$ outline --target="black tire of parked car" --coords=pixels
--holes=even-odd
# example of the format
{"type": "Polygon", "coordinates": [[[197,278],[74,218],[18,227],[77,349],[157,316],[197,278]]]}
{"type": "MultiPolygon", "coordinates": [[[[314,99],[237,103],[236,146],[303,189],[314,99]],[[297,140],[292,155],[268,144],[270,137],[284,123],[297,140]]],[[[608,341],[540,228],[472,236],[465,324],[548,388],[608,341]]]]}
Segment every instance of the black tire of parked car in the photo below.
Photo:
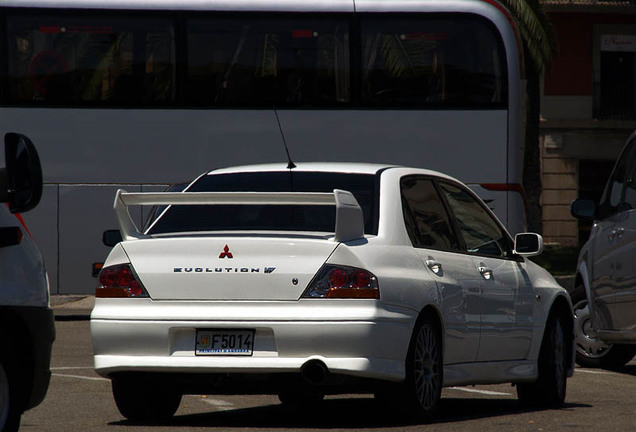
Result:
{"type": "Polygon", "coordinates": [[[131,421],[155,424],[164,422],[170,419],[176,412],[179,407],[182,398],[182,394],[176,389],[154,381],[127,377],[128,378],[116,378],[112,380],[112,389],[114,398],[117,406],[121,414],[131,421]]]}
{"type": "Polygon", "coordinates": [[[636,345],[613,344],[603,343],[603,349],[597,347],[595,352],[591,352],[589,348],[585,348],[599,343],[595,338],[595,336],[586,332],[589,327],[589,322],[590,318],[589,313],[588,302],[584,287],[578,284],[571,294],[572,302],[574,305],[575,325],[576,351],[575,359],[576,363],[583,367],[608,369],[612,370],[621,368],[631,360],[636,354],[636,345]]]}
{"type": "Polygon", "coordinates": [[[22,411],[19,407],[18,400],[16,396],[16,392],[19,387],[16,377],[16,369],[8,356],[0,354],[0,432],[16,432],[19,430],[22,411]]]}
{"type": "Polygon", "coordinates": [[[567,327],[558,313],[554,310],[550,315],[546,324],[538,361],[538,379],[534,382],[517,384],[517,393],[519,401],[523,404],[530,406],[557,407],[562,405],[565,399],[567,381],[568,355],[566,332],[567,327]]]}

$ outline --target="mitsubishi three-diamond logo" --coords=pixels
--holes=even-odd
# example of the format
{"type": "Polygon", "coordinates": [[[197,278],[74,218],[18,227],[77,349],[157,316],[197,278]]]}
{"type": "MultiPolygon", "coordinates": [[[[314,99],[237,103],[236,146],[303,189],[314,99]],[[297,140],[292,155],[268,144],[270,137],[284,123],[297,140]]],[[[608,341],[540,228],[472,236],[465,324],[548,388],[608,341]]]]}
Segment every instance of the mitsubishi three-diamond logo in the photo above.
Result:
{"type": "MultiPolygon", "coordinates": [[[[208,267],[200,265],[199,266],[173,267],[173,273],[198,273],[221,274],[234,273],[247,274],[245,273],[254,274],[272,274],[276,269],[276,267],[259,266],[257,267],[234,267],[226,265],[222,267],[217,264],[217,266],[212,266],[208,267]]],[[[219,256],[219,259],[233,259],[233,256],[228,245],[225,246],[219,256]]]]}
{"type": "Polygon", "coordinates": [[[233,256],[229,249],[228,245],[225,245],[223,252],[220,253],[219,258],[220,259],[226,258],[231,259],[233,258],[233,256]]]}

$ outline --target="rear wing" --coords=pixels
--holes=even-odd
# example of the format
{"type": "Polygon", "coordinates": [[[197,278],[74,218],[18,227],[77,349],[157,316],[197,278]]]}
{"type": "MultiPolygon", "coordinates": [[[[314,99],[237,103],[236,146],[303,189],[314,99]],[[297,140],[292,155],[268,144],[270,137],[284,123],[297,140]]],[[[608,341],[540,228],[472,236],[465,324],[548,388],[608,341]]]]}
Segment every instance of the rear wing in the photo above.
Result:
{"type": "Polygon", "coordinates": [[[128,206],[135,205],[149,206],[158,205],[301,205],[336,206],[336,216],[334,242],[344,242],[362,238],[364,234],[364,223],[363,214],[358,202],[352,193],[348,191],[336,189],[331,193],[241,192],[166,192],[130,193],[120,189],[115,196],[114,207],[123,240],[134,240],[148,237],[141,233],[132,219],[128,210],[128,206]]]}

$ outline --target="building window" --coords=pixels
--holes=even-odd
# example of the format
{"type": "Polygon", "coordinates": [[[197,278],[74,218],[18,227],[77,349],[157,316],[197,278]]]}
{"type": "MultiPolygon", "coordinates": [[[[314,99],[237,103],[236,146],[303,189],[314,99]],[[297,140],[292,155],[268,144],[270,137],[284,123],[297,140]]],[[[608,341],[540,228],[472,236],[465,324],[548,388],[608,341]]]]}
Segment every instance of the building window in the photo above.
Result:
{"type": "Polygon", "coordinates": [[[612,118],[623,119],[636,117],[636,34],[620,34],[602,33],[600,37],[599,71],[600,75],[597,84],[598,88],[597,109],[597,117],[602,118],[612,118]]]}

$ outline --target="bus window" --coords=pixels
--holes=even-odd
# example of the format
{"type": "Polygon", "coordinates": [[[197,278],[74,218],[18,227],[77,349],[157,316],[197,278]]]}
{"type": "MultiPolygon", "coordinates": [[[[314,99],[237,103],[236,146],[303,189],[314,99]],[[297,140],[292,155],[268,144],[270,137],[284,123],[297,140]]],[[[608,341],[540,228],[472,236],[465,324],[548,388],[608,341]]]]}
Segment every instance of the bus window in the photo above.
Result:
{"type": "Polygon", "coordinates": [[[98,104],[107,102],[117,104],[148,102],[169,102],[174,100],[175,92],[174,32],[170,20],[72,16],[34,15],[9,16],[8,20],[7,49],[9,60],[7,99],[12,103],[59,104],[98,104]]]}
{"type": "Polygon", "coordinates": [[[345,19],[322,20],[318,18],[304,19],[295,15],[289,19],[273,17],[209,18],[193,18],[187,22],[188,63],[186,100],[197,105],[228,106],[252,105],[261,106],[297,106],[330,105],[350,101],[348,25],[345,19]]]}
{"type": "Polygon", "coordinates": [[[417,18],[398,16],[365,17],[362,21],[361,51],[362,55],[362,101],[372,105],[466,107],[476,108],[480,106],[490,108],[506,106],[506,62],[502,44],[492,27],[480,18],[469,16],[448,18],[442,15],[417,18]]]}

